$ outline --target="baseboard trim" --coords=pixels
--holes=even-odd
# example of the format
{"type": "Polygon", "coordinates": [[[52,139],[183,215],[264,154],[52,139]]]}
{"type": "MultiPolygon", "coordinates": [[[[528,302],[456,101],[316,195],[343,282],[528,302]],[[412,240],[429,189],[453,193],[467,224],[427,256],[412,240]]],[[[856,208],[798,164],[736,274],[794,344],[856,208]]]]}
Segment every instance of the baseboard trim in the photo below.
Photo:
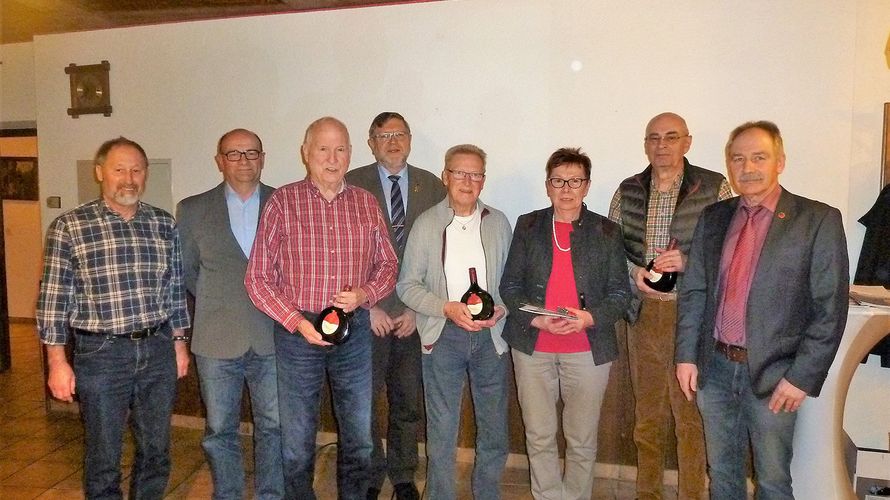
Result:
{"type": "MultiPolygon", "coordinates": [[[[595,477],[600,478],[624,481],[635,481],[637,474],[637,466],[603,463],[596,463],[594,470],[595,477]]],[[[174,414],[171,419],[171,424],[176,427],[200,430],[205,428],[205,418],[174,414]]],[[[509,468],[528,469],[528,460],[526,454],[509,453],[506,466],[509,468]]],[[[48,405],[50,411],[61,411],[73,413],[79,413],[77,404],[51,400],[48,405]]],[[[336,444],[338,434],[330,432],[318,432],[316,439],[316,443],[318,447],[336,444]]],[[[473,463],[475,456],[475,451],[471,448],[457,448],[456,458],[459,463],[473,463]]],[[[674,470],[664,470],[664,484],[670,486],[678,486],[678,472],[674,470]]],[[[240,433],[244,435],[253,435],[253,425],[248,422],[241,422],[240,433]]],[[[425,443],[420,442],[418,446],[418,451],[421,457],[426,457],[425,443]]],[[[749,485],[749,491],[753,491],[753,485],[749,485]]]]}

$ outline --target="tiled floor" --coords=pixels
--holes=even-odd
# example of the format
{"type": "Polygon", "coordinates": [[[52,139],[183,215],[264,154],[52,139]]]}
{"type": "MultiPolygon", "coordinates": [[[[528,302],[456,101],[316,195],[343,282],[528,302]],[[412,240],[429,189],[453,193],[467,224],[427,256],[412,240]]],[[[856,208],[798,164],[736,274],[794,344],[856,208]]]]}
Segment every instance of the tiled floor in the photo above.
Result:
{"type": "MultiPolygon", "coordinates": [[[[0,375],[0,499],[8,500],[31,499],[83,499],[81,487],[82,427],[76,416],[61,412],[46,414],[39,348],[33,325],[14,323],[11,327],[12,368],[0,375]]],[[[212,490],[210,473],[200,446],[202,430],[174,427],[172,447],[173,464],[167,499],[208,499],[212,490]]],[[[327,446],[320,449],[317,464],[316,489],[321,499],[335,499],[335,446],[327,446]]],[[[503,499],[530,499],[528,469],[520,467],[507,469],[503,477],[502,492],[503,499]]],[[[593,498],[622,500],[634,498],[633,482],[597,478],[593,498]]],[[[471,498],[469,481],[471,465],[463,463],[459,465],[458,486],[461,498],[471,498]]],[[[133,453],[132,441],[127,440],[122,474],[128,475],[133,453]]],[[[245,464],[250,484],[254,465],[248,457],[245,464]]],[[[389,499],[393,492],[387,482],[380,498],[389,499]]],[[[666,499],[676,499],[676,489],[666,488],[666,499]]],[[[418,472],[418,487],[423,488],[424,469],[418,472]]],[[[244,436],[243,440],[250,456],[250,439],[244,436]]]]}

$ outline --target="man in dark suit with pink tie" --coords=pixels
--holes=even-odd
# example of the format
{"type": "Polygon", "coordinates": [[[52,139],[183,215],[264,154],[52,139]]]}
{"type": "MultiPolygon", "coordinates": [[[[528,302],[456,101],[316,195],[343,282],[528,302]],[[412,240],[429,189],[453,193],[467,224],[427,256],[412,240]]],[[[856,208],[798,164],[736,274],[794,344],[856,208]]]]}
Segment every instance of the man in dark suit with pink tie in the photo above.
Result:
{"type": "Polygon", "coordinates": [[[789,193],[779,184],[778,177],[785,167],[785,156],[780,131],[772,122],[762,121],[741,124],[730,135],[725,151],[728,170],[738,196],[705,208],[698,223],[679,296],[678,328],[675,358],[679,383],[688,400],[695,397],[703,418],[709,469],[711,498],[725,500],[746,499],[746,462],[748,437],[752,445],[758,499],[793,499],[790,469],[796,412],[808,396],[818,396],[841,340],[847,317],[849,276],[847,251],[841,215],[836,208],[789,193]]]}

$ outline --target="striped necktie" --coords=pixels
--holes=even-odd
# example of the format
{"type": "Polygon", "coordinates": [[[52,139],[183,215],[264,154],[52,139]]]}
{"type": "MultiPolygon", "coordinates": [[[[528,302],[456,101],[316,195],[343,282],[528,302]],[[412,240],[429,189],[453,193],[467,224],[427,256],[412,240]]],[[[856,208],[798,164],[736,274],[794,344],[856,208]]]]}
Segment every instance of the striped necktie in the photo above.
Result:
{"type": "Polygon", "coordinates": [[[405,215],[404,204],[399,184],[400,176],[391,174],[388,178],[392,181],[391,190],[391,223],[396,242],[399,250],[404,249],[405,241],[406,238],[404,224],[405,226],[405,215]]]}
{"type": "Polygon", "coordinates": [[[746,206],[742,207],[747,217],[738,238],[728,271],[725,287],[721,334],[727,344],[746,346],[746,323],[745,319],[747,298],[746,289],[747,281],[753,271],[752,264],[756,235],[756,231],[754,227],[754,217],[763,207],[759,205],[752,207],[746,206]]]}

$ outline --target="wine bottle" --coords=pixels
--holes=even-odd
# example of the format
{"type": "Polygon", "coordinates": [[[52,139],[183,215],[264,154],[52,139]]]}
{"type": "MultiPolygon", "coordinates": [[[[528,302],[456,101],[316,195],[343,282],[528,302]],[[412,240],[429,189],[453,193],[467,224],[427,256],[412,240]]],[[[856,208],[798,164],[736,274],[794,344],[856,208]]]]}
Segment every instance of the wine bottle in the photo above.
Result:
{"type": "MultiPolygon", "coordinates": [[[[350,336],[350,320],[353,313],[346,313],[342,308],[331,305],[321,311],[314,322],[314,327],[321,335],[323,340],[336,345],[342,344],[348,340],[350,336]]],[[[343,289],[343,291],[350,291],[351,287],[347,285],[343,289]]]]}
{"type": "MultiPolygon", "coordinates": [[[[664,293],[672,291],[675,286],[678,276],[678,272],[663,272],[655,266],[655,259],[652,259],[645,269],[650,273],[651,278],[644,278],[644,283],[651,288],[657,291],[664,293]]],[[[669,242],[668,246],[665,251],[675,250],[678,244],[677,239],[672,237],[669,242]]]]}
{"type": "Polygon", "coordinates": [[[476,272],[476,268],[469,268],[470,285],[468,289],[461,298],[461,302],[467,305],[473,320],[486,320],[492,317],[494,313],[494,302],[492,296],[478,285],[476,272]]]}

